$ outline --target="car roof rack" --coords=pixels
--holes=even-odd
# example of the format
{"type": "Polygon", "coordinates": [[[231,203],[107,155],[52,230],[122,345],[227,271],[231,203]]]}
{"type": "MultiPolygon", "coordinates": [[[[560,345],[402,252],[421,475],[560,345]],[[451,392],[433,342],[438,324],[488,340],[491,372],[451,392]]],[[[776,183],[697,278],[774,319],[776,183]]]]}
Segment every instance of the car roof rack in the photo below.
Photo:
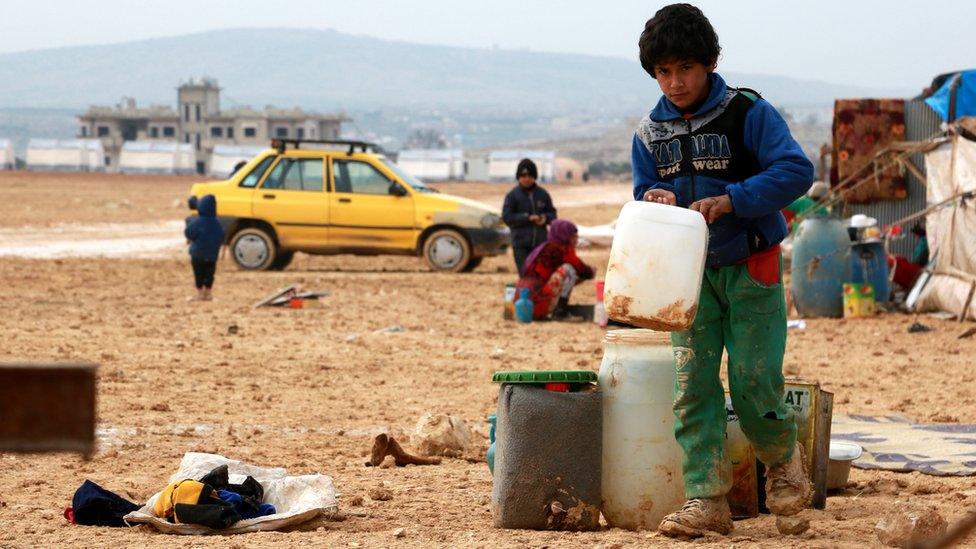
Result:
{"type": "Polygon", "coordinates": [[[347,154],[353,154],[356,149],[361,149],[362,152],[366,152],[371,149],[375,152],[382,153],[382,148],[375,144],[370,142],[351,140],[326,140],[304,139],[274,138],[271,142],[271,147],[278,150],[279,153],[284,153],[287,146],[291,145],[296,149],[300,149],[302,144],[319,144],[343,146],[348,146],[347,154]]]}

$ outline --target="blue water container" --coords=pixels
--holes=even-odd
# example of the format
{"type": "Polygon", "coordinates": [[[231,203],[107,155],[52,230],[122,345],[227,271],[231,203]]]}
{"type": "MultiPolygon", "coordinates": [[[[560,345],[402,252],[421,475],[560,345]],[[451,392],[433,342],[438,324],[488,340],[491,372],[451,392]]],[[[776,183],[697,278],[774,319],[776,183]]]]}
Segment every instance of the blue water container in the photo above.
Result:
{"type": "Polygon", "coordinates": [[[533,319],[533,314],[534,304],[530,297],[530,290],[527,288],[520,288],[520,298],[515,303],[515,317],[518,322],[525,323],[530,323],[533,319]]]}
{"type": "Polygon", "coordinates": [[[496,429],[497,417],[495,414],[487,415],[487,419],[490,425],[489,438],[490,444],[486,454],[486,459],[489,470],[492,474],[494,470],[495,442],[496,436],[496,429]]]}
{"type": "Polygon", "coordinates": [[[849,235],[840,220],[826,217],[813,217],[803,221],[795,232],[791,263],[791,290],[797,311],[804,317],[839,317],[843,316],[842,284],[850,281],[851,265],[851,244],[849,235]]]}
{"type": "Polygon", "coordinates": [[[889,271],[883,243],[879,241],[870,241],[868,242],[856,242],[852,244],[851,257],[851,282],[858,283],[871,283],[875,290],[875,302],[887,302],[890,298],[890,292],[889,271]]]}

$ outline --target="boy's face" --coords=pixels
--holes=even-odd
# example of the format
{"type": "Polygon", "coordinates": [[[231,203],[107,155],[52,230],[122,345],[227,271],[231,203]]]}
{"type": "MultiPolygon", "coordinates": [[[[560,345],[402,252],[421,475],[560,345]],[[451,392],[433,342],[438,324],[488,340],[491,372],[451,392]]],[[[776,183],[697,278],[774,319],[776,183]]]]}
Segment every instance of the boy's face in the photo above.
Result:
{"type": "Polygon", "coordinates": [[[707,66],[699,62],[691,60],[663,62],[655,66],[655,77],[664,95],[679,109],[686,109],[702,101],[707,97],[709,90],[708,78],[710,73],[714,71],[715,65],[707,66]]]}

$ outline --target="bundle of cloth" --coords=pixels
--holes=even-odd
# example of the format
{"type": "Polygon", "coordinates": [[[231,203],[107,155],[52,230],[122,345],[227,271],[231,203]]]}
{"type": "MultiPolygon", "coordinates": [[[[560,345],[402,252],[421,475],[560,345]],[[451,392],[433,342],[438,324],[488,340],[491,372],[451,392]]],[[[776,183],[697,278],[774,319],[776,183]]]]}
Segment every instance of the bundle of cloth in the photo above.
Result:
{"type": "Polygon", "coordinates": [[[199,480],[185,479],[167,485],[155,503],[153,509],[157,516],[165,518],[176,523],[197,524],[216,529],[226,528],[241,520],[276,514],[274,505],[263,503],[264,489],[252,476],[247,476],[242,484],[230,484],[228,465],[221,465],[199,480]]]}

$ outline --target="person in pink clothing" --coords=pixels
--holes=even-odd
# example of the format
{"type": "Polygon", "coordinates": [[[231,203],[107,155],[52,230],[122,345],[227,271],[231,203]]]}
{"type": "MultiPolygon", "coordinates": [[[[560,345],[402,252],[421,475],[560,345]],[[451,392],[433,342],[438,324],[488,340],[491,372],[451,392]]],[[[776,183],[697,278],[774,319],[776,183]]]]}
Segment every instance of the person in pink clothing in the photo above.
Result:
{"type": "Polygon", "coordinates": [[[594,277],[594,269],[578,258],[575,249],[578,242],[577,228],[571,221],[556,219],[551,224],[546,242],[536,247],[527,258],[517,285],[517,292],[522,288],[528,288],[533,302],[533,318],[537,320],[551,317],[555,319],[565,318],[570,294],[575,285],[594,277]]]}

